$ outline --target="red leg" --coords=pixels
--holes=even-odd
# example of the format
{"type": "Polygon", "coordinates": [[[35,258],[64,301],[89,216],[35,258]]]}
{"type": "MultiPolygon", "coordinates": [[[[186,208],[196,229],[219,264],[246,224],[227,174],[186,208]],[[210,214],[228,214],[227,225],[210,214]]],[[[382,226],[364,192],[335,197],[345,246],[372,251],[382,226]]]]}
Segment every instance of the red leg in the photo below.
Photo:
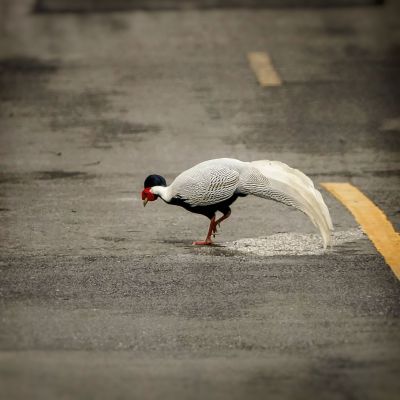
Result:
{"type": "MultiPolygon", "coordinates": [[[[219,226],[222,221],[226,219],[231,215],[231,211],[229,209],[229,211],[217,220],[216,219],[215,226],[219,225],[217,226],[219,226]]],[[[216,228],[215,231],[216,233],[216,228]]]]}
{"type": "Polygon", "coordinates": [[[195,245],[211,245],[212,243],[211,237],[216,231],[216,224],[215,217],[214,215],[212,219],[211,219],[209,228],[207,236],[205,240],[206,241],[196,241],[191,244],[195,245]]]}
{"type": "Polygon", "coordinates": [[[226,219],[231,215],[231,211],[229,209],[229,211],[217,220],[215,222],[213,228],[212,235],[215,239],[215,237],[217,233],[217,226],[219,227],[221,222],[226,219]]]}

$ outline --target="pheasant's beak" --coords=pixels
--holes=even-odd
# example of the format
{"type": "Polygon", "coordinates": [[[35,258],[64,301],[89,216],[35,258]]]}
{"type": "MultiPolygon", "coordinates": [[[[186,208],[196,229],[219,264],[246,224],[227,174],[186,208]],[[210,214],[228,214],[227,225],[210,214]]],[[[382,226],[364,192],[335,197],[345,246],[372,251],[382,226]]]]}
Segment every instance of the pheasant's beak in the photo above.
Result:
{"type": "Polygon", "coordinates": [[[148,201],[148,200],[146,197],[143,201],[143,206],[145,207],[148,201]]]}

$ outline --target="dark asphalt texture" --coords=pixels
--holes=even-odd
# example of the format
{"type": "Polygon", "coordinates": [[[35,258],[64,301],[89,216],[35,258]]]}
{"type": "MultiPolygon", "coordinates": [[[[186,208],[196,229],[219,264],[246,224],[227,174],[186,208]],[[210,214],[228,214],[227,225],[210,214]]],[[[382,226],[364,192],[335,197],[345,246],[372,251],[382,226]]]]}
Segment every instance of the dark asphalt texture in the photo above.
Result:
{"type": "MultiPolygon", "coordinates": [[[[215,247],[192,247],[191,242],[205,237],[208,220],[158,201],[143,208],[140,196],[144,178],[151,173],[163,174],[169,183],[176,175],[200,161],[218,157],[232,157],[244,160],[270,159],[283,161],[307,173],[316,182],[351,182],[372,199],[399,231],[400,177],[400,23],[397,4],[387,1],[385,6],[319,9],[203,10],[72,14],[34,14],[31,0],[0,1],[0,321],[0,398],[8,399],[302,399],[397,400],[400,392],[400,284],[367,237],[335,247],[321,255],[261,257],[229,249],[226,244],[242,238],[257,238],[278,233],[316,233],[305,216],[282,205],[255,198],[240,199],[234,204],[232,217],[223,225],[215,247]],[[284,82],[282,87],[260,88],[245,58],[249,51],[268,51],[284,82]]],[[[358,226],[351,215],[328,192],[323,192],[337,231],[347,231],[358,226]]]]}

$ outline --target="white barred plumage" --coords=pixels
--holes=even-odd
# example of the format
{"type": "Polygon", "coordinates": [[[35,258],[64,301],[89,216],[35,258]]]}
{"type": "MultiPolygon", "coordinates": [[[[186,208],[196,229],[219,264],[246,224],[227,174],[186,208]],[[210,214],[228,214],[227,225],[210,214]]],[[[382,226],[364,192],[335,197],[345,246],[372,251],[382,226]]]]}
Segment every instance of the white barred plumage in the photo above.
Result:
{"type": "MultiPolygon", "coordinates": [[[[330,243],[333,227],[328,209],[320,193],[315,187],[310,178],[300,171],[292,168],[281,162],[264,160],[260,161],[246,162],[228,158],[204,161],[183,172],[168,186],[154,184],[148,189],[153,195],[160,196],[165,202],[181,206],[190,211],[207,215],[211,220],[209,232],[205,241],[195,243],[206,244],[211,244],[211,235],[216,232],[216,225],[230,215],[230,205],[239,196],[253,195],[280,202],[298,209],[305,213],[318,228],[323,239],[324,249],[330,243]],[[224,216],[215,222],[215,211],[222,211],[224,216]]],[[[151,199],[142,194],[143,198],[146,202],[151,199]]],[[[147,178],[156,177],[163,180],[160,176],[154,175],[147,178]]]]}

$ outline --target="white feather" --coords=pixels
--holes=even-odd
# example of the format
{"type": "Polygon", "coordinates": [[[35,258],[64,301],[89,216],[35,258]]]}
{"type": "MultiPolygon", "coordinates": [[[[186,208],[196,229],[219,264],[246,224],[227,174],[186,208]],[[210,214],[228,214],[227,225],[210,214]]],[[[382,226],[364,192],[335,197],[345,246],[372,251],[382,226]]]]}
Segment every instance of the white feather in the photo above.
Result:
{"type": "Polygon", "coordinates": [[[243,185],[243,190],[247,193],[281,202],[285,204],[290,205],[304,212],[319,230],[323,239],[325,249],[331,242],[331,233],[333,227],[329,211],[319,191],[314,186],[313,181],[300,171],[292,168],[281,162],[264,160],[251,162],[247,177],[243,185]]]}
{"type": "Polygon", "coordinates": [[[192,206],[206,206],[218,203],[228,199],[232,197],[239,184],[240,173],[237,167],[243,163],[239,160],[227,159],[216,159],[203,162],[183,172],[175,179],[171,185],[171,192],[183,198],[192,206]]]}

